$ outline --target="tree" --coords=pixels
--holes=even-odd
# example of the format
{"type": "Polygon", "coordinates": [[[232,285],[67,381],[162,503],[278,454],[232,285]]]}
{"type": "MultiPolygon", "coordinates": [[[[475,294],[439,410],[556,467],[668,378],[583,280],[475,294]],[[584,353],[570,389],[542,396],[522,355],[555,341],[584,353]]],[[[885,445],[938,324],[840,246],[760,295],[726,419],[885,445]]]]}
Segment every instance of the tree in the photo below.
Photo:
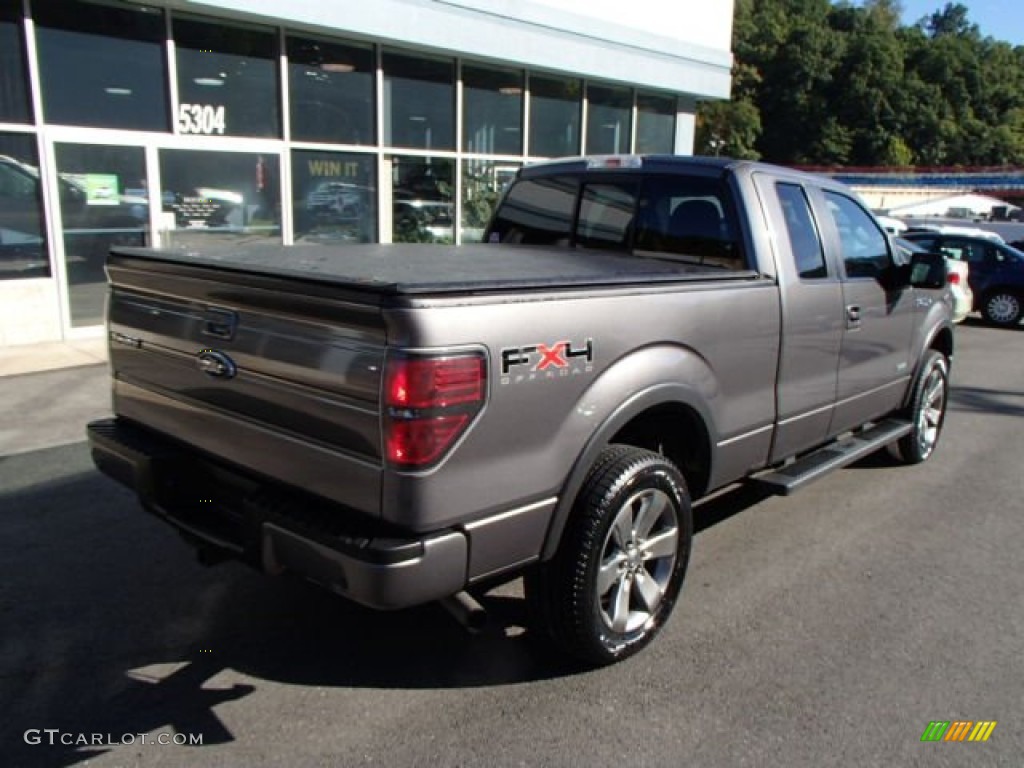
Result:
{"type": "Polygon", "coordinates": [[[952,3],[909,26],[900,26],[901,7],[897,0],[868,0],[856,5],[846,0],[737,0],[733,44],[735,58],[732,100],[701,105],[698,113],[697,142],[698,151],[764,159],[787,164],[836,165],[1024,165],[1024,49],[982,36],[962,3],[952,3]]]}

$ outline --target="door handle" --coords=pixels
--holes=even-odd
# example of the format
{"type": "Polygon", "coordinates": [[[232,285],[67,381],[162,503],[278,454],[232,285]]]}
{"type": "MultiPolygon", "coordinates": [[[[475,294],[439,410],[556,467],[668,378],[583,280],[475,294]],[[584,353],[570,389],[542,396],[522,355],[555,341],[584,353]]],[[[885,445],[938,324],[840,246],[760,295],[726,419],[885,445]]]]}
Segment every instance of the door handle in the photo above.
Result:
{"type": "Polygon", "coordinates": [[[847,328],[849,329],[861,327],[861,307],[858,305],[849,305],[846,307],[847,319],[847,328]]]}

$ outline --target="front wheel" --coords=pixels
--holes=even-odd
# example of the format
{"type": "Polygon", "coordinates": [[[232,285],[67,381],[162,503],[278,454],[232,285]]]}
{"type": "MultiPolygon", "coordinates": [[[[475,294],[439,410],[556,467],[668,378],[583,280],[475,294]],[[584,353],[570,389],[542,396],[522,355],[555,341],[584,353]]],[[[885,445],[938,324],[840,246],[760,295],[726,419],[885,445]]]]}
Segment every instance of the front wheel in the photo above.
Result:
{"type": "Polygon", "coordinates": [[[911,401],[906,415],[914,422],[911,432],[896,443],[896,455],[904,462],[910,464],[920,463],[928,459],[936,448],[944,422],[948,397],[948,374],[949,370],[947,358],[938,351],[930,350],[922,364],[915,382],[911,401]]]}
{"type": "Polygon", "coordinates": [[[578,496],[556,557],[526,576],[525,585],[531,612],[558,646],[583,663],[605,665],[624,659],[646,646],[664,625],[674,606],[685,575],[692,539],[692,514],[686,484],[678,468],[659,454],[628,446],[612,446],[600,455],[578,496]]]}
{"type": "Polygon", "coordinates": [[[1005,291],[998,291],[986,296],[982,309],[983,318],[991,324],[1001,326],[1014,326],[1020,321],[1022,314],[1021,297],[1015,294],[1005,291]]]}

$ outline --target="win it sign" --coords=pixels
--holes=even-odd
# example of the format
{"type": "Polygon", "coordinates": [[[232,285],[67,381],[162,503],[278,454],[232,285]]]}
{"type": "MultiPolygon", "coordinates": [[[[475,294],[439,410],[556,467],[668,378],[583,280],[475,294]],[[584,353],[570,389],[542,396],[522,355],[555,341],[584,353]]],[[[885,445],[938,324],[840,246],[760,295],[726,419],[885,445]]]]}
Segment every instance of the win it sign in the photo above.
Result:
{"type": "Polygon", "coordinates": [[[931,721],[920,738],[922,742],[965,742],[983,742],[988,741],[998,721],[931,721]]]}

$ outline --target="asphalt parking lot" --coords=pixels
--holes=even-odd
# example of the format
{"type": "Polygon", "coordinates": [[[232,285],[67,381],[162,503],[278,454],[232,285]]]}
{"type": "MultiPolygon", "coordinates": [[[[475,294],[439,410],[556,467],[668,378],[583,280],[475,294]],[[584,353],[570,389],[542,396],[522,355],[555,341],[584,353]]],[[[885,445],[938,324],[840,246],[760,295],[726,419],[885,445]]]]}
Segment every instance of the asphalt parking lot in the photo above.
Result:
{"type": "MultiPolygon", "coordinates": [[[[660,638],[640,656],[612,668],[580,672],[544,656],[530,639],[515,581],[484,597],[492,622],[485,633],[470,637],[437,605],[389,615],[364,611],[303,582],[268,578],[233,563],[204,569],[172,532],[140,512],[130,494],[92,471],[86,446],[60,415],[47,411],[54,437],[0,458],[0,764],[12,766],[124,765],[637,766],[1021,766],[1024,753],[1024,503],[1021,499],[1024,446],[1024,328],[997,331],[970,321],[958,330],[951,405],[941,446],[929,463],[906,469],[879,455],[832,475],[790,498],[770,498],[739,489],[698,507],[694,555],[679,606],[660,638]],[[997,721],[986,743],[922,743],[924,729],[934,721],[997,721]],[[202,746],[142,743],[176,735],[202,738],[202,746]]],[[[35,393],[71,391],[91,403],[105,387],[103,366],[32,375],[35,393]]],[[[24,378],[0,379],[0,397],[6,397],[24,378]]]]}

